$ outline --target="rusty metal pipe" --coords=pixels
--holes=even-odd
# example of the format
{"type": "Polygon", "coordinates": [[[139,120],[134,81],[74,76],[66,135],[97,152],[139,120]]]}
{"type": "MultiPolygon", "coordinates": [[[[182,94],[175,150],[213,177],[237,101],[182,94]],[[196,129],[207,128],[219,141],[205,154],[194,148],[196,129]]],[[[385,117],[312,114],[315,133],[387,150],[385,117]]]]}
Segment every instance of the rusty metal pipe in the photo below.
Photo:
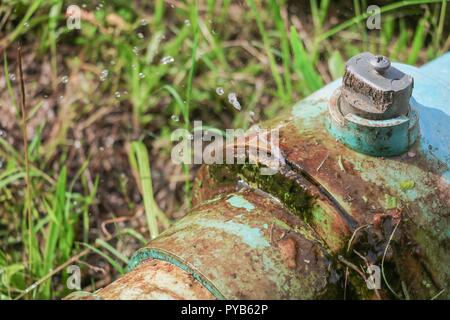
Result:
{"type": "MultiPolygon", "coordinates": [[[[348,64],[347,73],[356,72],[360,84],[362,74],[370,74],[372,82],[344,89],[351,95],[357,96],[370,105],[354,103],[344,117],[350,122],[348,115],[356,109],[379,115],[341,128],[330,126],[334,91],[340,86],[340,81],[332,83],[296,105],[279,120],[266,125],[280,130],[280,148],[285,159],[284,164],[276,174],[269,176],[260,175],[257,165],[204,165],[198,173],[194,190],[194,208],[189,214],[137,252],[130,260],[129,273],[94,294],[77,294],[68,298],[131,299],[296,299],[345,298],[367,299],[376,298],[450,298],[449,220],[450,212],[450,95],[450,53],[420,69],[405,65],[387,63],[382,72],[354,69],[354,65],[348,64]],[[409,104],[391,100],[397,97],[389,83],[380,78],[391,73],[393,66],[414,78],[414,90],[409,104]],[[381,267],[383,279],[381,288],[374,290],[366,285],[365,267],[376,264],[381,267]],[[411,107],[418,115],[418,123],[408,131],[417,130],[417,141],[407,140],[412,137],[392,119],[409,116],[411,107]],[[375,96],[361,97],[362,93],[381,92],[382,101],[375,96]],[[383,86],[374,91],[370,88],[379,80],[383,86]],[[243,180],[247,187],[237,190],[243,180]],[[396,155],[382,157],[386,152],[396,155]]],[[[405,75],[401,90],[408,92],[412,79],[405,75]]],[[[400,100],[406,95],[398,93],[400,100]]]]}

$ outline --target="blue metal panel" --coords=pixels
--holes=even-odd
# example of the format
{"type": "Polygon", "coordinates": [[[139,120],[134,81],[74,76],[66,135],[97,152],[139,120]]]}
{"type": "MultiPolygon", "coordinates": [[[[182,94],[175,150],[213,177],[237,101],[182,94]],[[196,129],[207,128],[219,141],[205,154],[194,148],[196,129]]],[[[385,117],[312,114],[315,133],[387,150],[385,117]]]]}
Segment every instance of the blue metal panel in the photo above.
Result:
{"type": "MultiPolygon", "coordinates": [[[[447,54],[425,65],[421,68],[416,68],[408,65],[398,64],[398,68],[414,77],[415,84],[413,94],[418,104],[421,149],[432,158],[434,158],[446,164],[447,167],[450,166],[450,53],[447,54]]],[[[447,181],[450,181],[450,171],[447,171],[444,175],[447,181]]]]}
{"type": "MultiPolygon", "coordinates": [[[[419,115],[420,141],[420,149],[432,160],[436,160],[444,165],[448,168],[450,165],[450,53],[448,53],[420,68],[400,63],[393,63],[392,65],[403,72],[413,76],[414,82],[413,99],[418,103],[413,103],[419,115]]],[[[338,79],[315,93],[300,103],[299,105],[303,105],[310,101],[325,100],[329,100],[335,90],[342,84],[342,79],[338,79]]],[[[309,115],[305,113],[306,109],[294,107],[293,114],[297,113],[307,121],[309,115]]],[[[450,182],[450,169],[443,173],[444,179],[450,182]]],[[[315,114],[311,114],[311,118],[315,118],[315,114]]],[[[319,113],[324,110],[315,110],[319,113]]]]}

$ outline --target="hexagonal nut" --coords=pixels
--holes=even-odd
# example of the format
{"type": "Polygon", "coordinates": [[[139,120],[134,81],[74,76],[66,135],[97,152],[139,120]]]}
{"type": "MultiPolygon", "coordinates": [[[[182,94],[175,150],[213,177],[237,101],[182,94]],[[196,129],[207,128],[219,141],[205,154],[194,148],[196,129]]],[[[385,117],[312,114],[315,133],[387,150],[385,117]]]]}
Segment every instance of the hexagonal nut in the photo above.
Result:
{"type": "Polygon", "coordinates": [[[347,62],[341,90],[342,90],[343,100],[342,110],[344,114],[351,112],[370,119],[386,119],[407,114],[409,109],[409,100],[411,96],[413,87],[413,78],[397,69],[392,66],[377,71],[373,64],[375,57],[373,54],[366,52],[353,57],[347,62]]]}

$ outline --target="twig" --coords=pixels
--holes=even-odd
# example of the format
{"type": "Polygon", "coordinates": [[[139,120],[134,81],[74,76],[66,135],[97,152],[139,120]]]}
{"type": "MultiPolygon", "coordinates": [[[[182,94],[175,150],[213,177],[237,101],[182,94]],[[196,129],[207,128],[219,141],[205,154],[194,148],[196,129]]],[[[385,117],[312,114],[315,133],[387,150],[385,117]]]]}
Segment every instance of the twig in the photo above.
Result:
{"type": "Polygon", "coordinates": [[[31,197],[30,165],[28,157],[28,144],[27,125],[26,102],[24,82],[22,63],[22,48],[19,42],[17,54],[18,52],[19,81],[20,79],[21,105],[22,127],[22,132],[24,148],[24,157],[26,176],[25,175],[26,187],[26,194],[25,207],[27,218],[28,223],[28,227],[29,263],[28,267],[31,271],[32,263],[32,221],[31,206],[30,202],[32,198],[31,197]]]}
{"type": "Polygon", "coordinates": [[[401,221],[402,220],[399,220],[389,238],[383,254],[381,266],[381,268],[383,279],[385,282],[388,288],[397,298],[401,298],[399,294],[398,294],[392,289],[387,280],[384,271],[384,263],[387,252],[388,249],[391,241],[401,221]]]}
{"type": "MultiPolygon", "coordinates": [[[[370,265],[368,261],[365,256],[364,256],[356,250],[354,248],[353,252],[359,256],[365,263],[366,264],[366,268],[368,269],[370,265]]],[[[375,286],[374,291],[375,289],[375,293],[378,299],[381,300],[381,297],[377,288],[375,286]]]]}
{"type": "MultiPolygon", "coordinates": [[[[36,288],[49,279],[53,276],[61,271],[69,265],[73,263],[89,253],[90,253],[91,249],[96,247],[99,245],[95,244],[91,248],[87,248],[83,250],[74,256],[73,256],[65,262],[54,269],[43,277],[38,280],[28,287],[18,296],[14,299],[16,300],[20,299],[27,294],[36,288]]],[[[111,237],[105,238],[105,241],[108,241],[114,238],[117,234],[111,237]]]]}
{"type": "Polygon", "coordinates": [[[92,265],[84,261],[80,261],[79,259],[78,263],[84,265],[88,266],[87,267],[95,272],[102,273],[103,276],[107,275],[106,274],[106,270],[103,268],[92,265]]]}
{"type": "Polygon", "coordinates": [[[66,267],[76,261],[90,252],[91,250],[92,249],[88,248],[82,251],[76,255],[72,257],[64,263],[59,266],[49,273],[25,289],[19,296],[15,298],[16,300],[20,299],[27,294],[33,290],[52,277],[52,276],[61,271],[66,267]]]}
{"type": "MultiPolygon", "coordinates": [[[[337,259],[348,267],[352,269],[358,273],[363,279],[367,284],[367,279],[364,273],[354,264],[344,258],[343,256],[339,255],[337,259]]],[[[375,289],[375,293],[378,299],[381,300],[381,296],[379,294],[378,290],[375,289]]],[[[346,269],[346,273],[348,270],[349,269],[346,269]]],[[[345,292],[344,290],[344,294],[345,296],[345,292]]],[[[346,278],[347,280],[347,277],[346,278]]]]}
{"type": "Polygon", "coordinates": [[[101,225],[102,232],[109,238],[111,238],[114,236],[106,229],[106,225],[113,223],[115,224],[119,222],[124,222],[129,220],[133,220],[137,218],[144,213],[144,209],[143,207],[139,207],[133,216],[117,217],[116,217],[103,221],[101,225]]]}
{"type": "Polygon", "coordinates": [[[364,280],[366,283],[366,278],[363,272],[354,264],[344,258],[343,256],[339,255],[338,258],[338,260],[344,264],[358,273],[364,280]]]}
{"type": "Polygon", "coordinates": [[[327,153],[327,154],[324,158],[319,165],[316,170],[317,173],[323,165],[325,161],[326,161],[329,156],[329,153],[327,153]]]}
{"type": "Polygon", "coordinates": [[[445,292],[445,289],[442,289],[441,291],[431,298],[431,300],[435,300],[436,299],[444,292],[445,292]]]}
{"type": "MultiPolygon", "coordinates": [[[[359,227],[353,232],[353,233],[350,239],[349,240],[347,247],[347,252],[349,251],[353,240],[354,240],[355,237],[357,232],[362,229],[368,226],[369,225],[364,225],[359,227]]],[[[344,301],[346,298],[346,292],[348,280],[348,273],[349,271],[347,266],[346,268],[345,278],[344,289],[344,301]]],[[[325,158],[323,162],[327,159],[325,158]]],[[[328,155],[327,156],[328,158],[328,155]]]]}
{"type": "Polygon", "coordinates": [[[404,295],[406,300],[410,300],[410,296],[406,285],[404,281],[401,281],[401,284],[403,292],[404,295]]]}
{"type": "Polygon", "coordinates": [[[117,224],[115,223],[124,222],[133,219],[133,217],[117,217],[103,221],[101,225],[101,229],[104,234],[109,237],[111,236],[111,233],[107,230],[106,226],[112,223],[117,224]]]}
{"type": "Polygon", "coordinates": [[[355,230],[352,235],[348,243],[347,248],[347,253],[350,250],[351,246],[352,243],[355,237],[357,232],[362,229],[367,227],[370,226],[366,224],[366,225],[361,226],[356,229],[355,230]]]}
{"type": "Polygon", "coordinates": [[[346,300],[347,285],[348,279],[349,270],[348,266],[346,266],[345,275],[344,290],[344,300],[346,300]]]}

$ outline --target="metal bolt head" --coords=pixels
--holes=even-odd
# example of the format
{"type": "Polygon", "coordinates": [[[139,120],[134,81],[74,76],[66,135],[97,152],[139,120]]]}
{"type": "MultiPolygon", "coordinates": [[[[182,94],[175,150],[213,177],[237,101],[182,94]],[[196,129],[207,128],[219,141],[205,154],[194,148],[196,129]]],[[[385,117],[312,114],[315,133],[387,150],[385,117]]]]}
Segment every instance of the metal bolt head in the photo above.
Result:
{"type": "Polygon", "coordinates": [[[391,64],[390,60],[387,57],[379,55],[376,55],[370,59],[370,63],[377,72],[382,73],[383,73],[390,68],[391,64]]]}
{"type": "Polygon", "coordinates": [[[386,57],[365,52],[352,57],[346,64],[346,68],[341,89],[342,97],[340,104],[341,113],[345,114],[352,113],[367,119],[379,120],[382,119],[391,119],[403,115],[407,115],[409,110],[409,100],[411,96],[413,87],[413,80],[411,76],[405,74],[393,66],[391,66],[391,62],[386,57]]]}

